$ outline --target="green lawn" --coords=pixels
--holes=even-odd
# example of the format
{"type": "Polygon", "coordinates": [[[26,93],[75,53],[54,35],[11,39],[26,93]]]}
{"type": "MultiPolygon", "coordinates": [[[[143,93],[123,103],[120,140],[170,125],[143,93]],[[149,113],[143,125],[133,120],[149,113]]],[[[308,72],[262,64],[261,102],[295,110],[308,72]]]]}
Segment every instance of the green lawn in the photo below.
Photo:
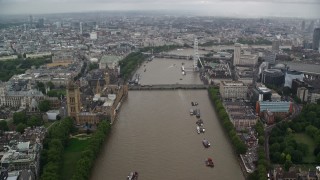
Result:
{"type": "Polygon", "coordinates": [[[68,180],[72,178],[73,172],[75,172],[76,165],[78,160],[80,159],[81,153],[87,146],[89,142],[89,138],[87,139],[81,139],[71,138],[69,144],[66,148],[63,157],[63,166],[61,174],[62,179],[64,180],[68,180]]]}
{"type": "Polygon", "coordinates": [[[49,121],[44,123],[44,127],[48,128],[49,126],[55,122],[56,121],[49,121]]]}
{"type": "Polygon", "coordinates": [[[296,133],[295,135],[294,133],[294,138],[297,142],[298,143],[303,143],[308,145],[309,152],[308,153],[303,159],[303,162],[306,163],[314,163],[315,161],[315,156],[313,154],[314,148],[315,150],[316,145],[312,138],[307,135],[308,134],[302,133],[296,133]]]}

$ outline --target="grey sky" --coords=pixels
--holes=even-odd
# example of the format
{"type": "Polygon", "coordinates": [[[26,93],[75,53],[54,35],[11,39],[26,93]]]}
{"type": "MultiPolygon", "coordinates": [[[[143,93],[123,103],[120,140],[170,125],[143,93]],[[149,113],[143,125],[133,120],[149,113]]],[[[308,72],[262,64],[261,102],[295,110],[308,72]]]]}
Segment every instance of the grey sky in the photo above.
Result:
{"type": "Polygon", "coordinates": [[[48,13],[71,12],[81,12],[99,10],[171,10],[192,11],[201,15],[225,16],[248,17],[278,16],[312,18],[320,18],[320,0],[0,0],[0,14],[31,14],[48,13]]]}

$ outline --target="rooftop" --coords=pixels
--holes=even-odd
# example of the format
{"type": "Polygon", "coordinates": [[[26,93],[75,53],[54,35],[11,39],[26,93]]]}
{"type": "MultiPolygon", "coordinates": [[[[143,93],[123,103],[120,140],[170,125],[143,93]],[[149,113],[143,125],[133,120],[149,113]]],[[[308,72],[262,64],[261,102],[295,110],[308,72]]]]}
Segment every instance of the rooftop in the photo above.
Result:
{"type": "Polygon", "coordinates": [[[120,56],[106,55],[104,55],[101,59],[100,63],[101,62],[108,63],[117,62],[121,60],[123,58],[120,56]]]}
{"type": "Polygon", "coordinates": [[[221,81],[221,83],[222,83],[226,86],[244,86],[244,83],[241,81],[221,81]]]}

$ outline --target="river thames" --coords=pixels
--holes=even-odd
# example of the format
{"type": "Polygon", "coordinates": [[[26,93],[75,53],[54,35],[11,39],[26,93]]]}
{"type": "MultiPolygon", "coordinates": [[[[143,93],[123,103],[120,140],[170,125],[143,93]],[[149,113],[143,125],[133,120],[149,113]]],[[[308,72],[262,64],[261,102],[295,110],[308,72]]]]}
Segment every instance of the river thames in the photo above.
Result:
{"type": "MultiPolygon", "coordinates": [[[[166,90],[164,91],[129,91],[128,99],[123,104],[117,120],[115,122],[109,137],[106,139],[105,144],[95,164],[92,174],[91,180],[118,180],[125,179],[131,171],[135,171],[139,172],[139,179],[154,180],[207,180],[211,179],[228,180],[240,180],[244,179],[236,156],[232,149],[231,145],[228,138],[225,134],[209,99],[207,90],[166,90]],[[197,108],[201,110],[201,118],[204,122],[204,126],[206,130],[204,134],[197,134],[196,129],[196,117],[189,114],[190,108],[197,108]],[[205,167],[205,161],[208,157],[212,158],[215,164],[214,168],[205,167]],[[211,147],[207,149],[202,145],[202,140],[205,138],[210,141],[211,147]],[[198,106],[191,106],[192,101],[199,102],[198,106]]],[[[182,60],[155,59],[151,62],[148,62],[141,66],[137,73],[141,74],[141,84],[170,84],[174,83],[193,84],[197,84],[201,83],[198,73],[189,72],[183,77],[180,69],[183,62],[186,66],[192,65],[192,61],[182,60]]]]}

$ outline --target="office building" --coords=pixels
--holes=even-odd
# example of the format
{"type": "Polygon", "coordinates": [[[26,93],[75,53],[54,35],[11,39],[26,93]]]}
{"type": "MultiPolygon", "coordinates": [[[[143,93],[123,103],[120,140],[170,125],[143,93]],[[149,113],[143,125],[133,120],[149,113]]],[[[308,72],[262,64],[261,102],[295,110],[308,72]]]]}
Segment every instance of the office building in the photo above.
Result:
{"type": "Polygon", "coordinates": [[[292,88],[293,80],[295,79],[299,79],[297,80],[303,81],[304,77],[304,74],[301,72],[293,70],[288,70],[287,72],[286,70],[285,81],[285,85],[283,86],[292,88]]]}
{"type": "Polygon", "coordinates": [[[234,53],[233,66],[242,65],[254,65],[256,64],[258,60],[258,56],[257,55],[249,54],[241,54],[241,44],[237,43],[236,42],[234,49],[234,53]]]}
{"type": "Polygon", "coordinates": [[[272,96],[272,91],[264,86],[260,86],[260,87],[257,86],[252,89],[252,94],[251,101],[255,103],[255,102],[260,101],[270,101],[272,96]]]}
{"type": "Polygon", "coordinates": [[[270,112],[272,111],[266,110],[268,111],[264,111],[263,115],[264,119],[268,125],[270,125],[274,123],[275,122],[275,118],[274,113],[270,112]]]}
{"type": "Polygon", "coordinates": [[[80,27],[80,34],[83,34],[83,23],[81,21],[79,25],[80,27]]]}
{"type": "Polygon", "coordinates": [[[220,93],[222,98],[227,99],[247,99],[247,92],[248,88],[243,82],[239,81],[221,81],[220,84],[220,93]]]}
{"type": "Polygon", "coordinates": [[[44,18],[40,18],[38,21],[37,26],[37,28],[44,28],[44,18]]]}
{"type": "Polygon", "coordinates": [[[297,88],[297,97],[303,102],[307,102],[308,100],[308,95],[309,93],[307,88],[305,87],[301,87],[297,88]]]}
{"type": "Polygon", "coordinates": [[[273,113],[279,114],[283,114],[292,113],[293,109],[292,104],[292,102],[288,101],[281,101],[277,102],[271,101],[257,101],[256,106],[256,113],[258,113],[259,114],[264,112],[265,111],[269,111],[273,113]]]}
{"type": "Polygon", "coordinates": [[[320,37],[320,28],[316,28],[315,30],[314,28],[313,39],[313,43],[312,47],[314,50],[318,50],[319,49],[320,37]]]}
{"type": "Polygon", "coordinates": [[[90,35],[90,39],[92,40],[96,40],[97,38],[97,32],[91,32],[90,35]]]}
{"type": "Polygon", "coordinates": [[[300,79],[293,79],[292,82],[291,90],[293,95],[297,95],[298,88],[299,88],[303,87],[308,88],[309,86],[307,83],[300,79]]]}
{"type": "Polygon", "coordinates": [[[267,69],[262,72],[261,82],[264,84],[273,85],[277,87],[282,87],[285,81],[285,77],[284,73],[280,70],[276,69],[267,69]]]}
{"type": "Polygon", "coordinates": [[[236,42],[234,49],[234,57],[233,64],[234,66],[240,63],[241,51],[241,44],[237,43],[236,42]]]}
{"type": "Polygon", "coordinates": [[[279,51],[280,49],[280,42],[277,38],[276,40],[272,41],[272,50],[275,51],[279,51]]]}
{"type": "Polygon", "coordinates": [[[270,64],[275,64],[276,57],[276,53],[269,51],[267,51],[267,53],[266,51],[264,56],[265,62],[266,62],[270,64]]]}
{"type": "Polygon", "coordinates": [[[101,58],[101,59],[99,63],[99,69],[107,69],[105,68],[113,69],[117,69],[115,68],[119,66],[118,65],[119,61],[123,58],[121,56],[105,55],[101,58]]]}
{"type": "Polygon", "coordinates": [[[53,67],[62,66],[66,67],[74,62],[74,57],[72,52],[66,51],[67,52],[60,51],[62,52],[56,52],[52,58],[52,63],[49,63],[45,66],[49,67],[53,67]]]}
{"type": "Polygon", "coordinates": [[[313,103],[317,103],[318,101],[319,99],[320,101],[320,94],[315,92],[311,93],[310,94],[310,102],[313,103]]]}
{"type": "Polygon", "coordinates": [[[31,29],[33,26],[33,16],[31,14],[29,17],[29,21],[30,25],[29,23],[31,29]]]}
{"type": "Polygon", "coordinates": [[[301,31],[304,31],[305,29],[305,21],[303,20],[301,24],[301,31]]]}

